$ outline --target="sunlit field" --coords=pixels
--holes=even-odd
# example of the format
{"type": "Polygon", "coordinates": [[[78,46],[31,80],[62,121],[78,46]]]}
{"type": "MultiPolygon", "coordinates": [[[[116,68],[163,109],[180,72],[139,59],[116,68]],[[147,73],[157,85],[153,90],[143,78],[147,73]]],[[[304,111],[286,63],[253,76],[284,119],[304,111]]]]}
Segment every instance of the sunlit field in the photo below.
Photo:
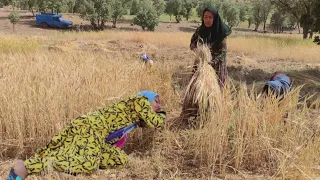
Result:
{"type": "Polygon", "coordinates": [[[164,108],[167,112],[166,127],[162,132],[149,129],[138,129],[130,135],[125,151],[129,153],[129,164],[122,170],[100,170],[90,175],[73,176],[61,173],[52,172],[44,176],[31,176],[26,179],[110,179],[212,179],[216,178],[239,179],[306,179],[320,177],[320,138],[319,129],[320,116],[319,112],[320,94],[320,47],[308,40],[303,41],[300,35],[242,35],[234,33],[227,39],[229,77],[228,86],[222,93],[211,95],[205,93],[215,91],[217,85],[207,70],[208,76],[202,76],[198,89],[201,100],[212,102],[209,113],[200,119],[202,127],[187,126],[180,118],[181,106],[191,75],[191,66],[199,54],[188,49],[192,33],[138,32],[120,32],[111,30],[100,32],[56,32],[46,35],[33,36],[19,35],[0,35],[0,178],[5,179],[15,159],[20,158],[25,159],[32,156],[37,149],[46,145],[53,135],[57,133],[74,118],[137,93],[142,90],[151,90],[159,93],[164,108]],[[283,71],[293,78],[293,89],[285,99],[279,104],[277,99],[264,99],[258,92],[274,71],[283,71]],[[139,58],[142,53],[149,53],[155,64],[150,68],[143,65],[139,58]]]}

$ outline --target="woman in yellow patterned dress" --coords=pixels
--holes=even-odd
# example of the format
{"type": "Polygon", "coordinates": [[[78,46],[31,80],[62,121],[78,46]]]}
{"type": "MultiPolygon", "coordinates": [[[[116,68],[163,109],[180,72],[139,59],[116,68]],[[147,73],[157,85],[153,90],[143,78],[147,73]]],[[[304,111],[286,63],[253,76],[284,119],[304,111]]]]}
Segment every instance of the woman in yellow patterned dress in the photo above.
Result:
{"type": "Polygon", "coordinates": [[[99,168],[101,169],[110,168],[122,168],[127,162],[127,154],[121,149],[126,141],[127,134],[136,127],[143,124],[149,127],[159,129],[163,127],[165,120],[165,113],[161,108],[159,97],[156,93],[149,91],[143,91],[136,95],[126,99],[117,103],[79,117],[72,120],[67,127],[63,129],[51,139],[50,143],[44,148],[38,150],[33,157],[24,161],[20,160],[16,161],[8,176],[7,180],[25,179],[29,174],[38,174],[44,171],[49,167],[53,167],[57,171],[75,174],[80,173],[91,173],[99,168]]]}

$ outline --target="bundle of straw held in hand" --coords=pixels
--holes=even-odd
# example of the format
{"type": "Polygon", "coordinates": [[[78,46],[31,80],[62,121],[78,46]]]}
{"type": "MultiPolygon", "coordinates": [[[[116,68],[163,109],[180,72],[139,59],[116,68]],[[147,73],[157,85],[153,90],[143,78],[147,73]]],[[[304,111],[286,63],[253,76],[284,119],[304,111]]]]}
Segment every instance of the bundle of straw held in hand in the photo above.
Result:
{"type": "Polygon", "coordinates": [[[184,98],[184,102],[188,102],[193,101],[191,102],[198,105],[198,119],[199,117],[201,122],[201,120],[209,120],[211,116],[218,108],[222,108],[221,106],[222,96],[220,87],[218,83],[218,79],[215,71],[209,63],[212,58],[210,50],[207,46],[203,45],[198,47],[194,52],[195,52],[196,61],[197,65],[197,71],[195,72],[188,85],[186,91],[184,98]]]}

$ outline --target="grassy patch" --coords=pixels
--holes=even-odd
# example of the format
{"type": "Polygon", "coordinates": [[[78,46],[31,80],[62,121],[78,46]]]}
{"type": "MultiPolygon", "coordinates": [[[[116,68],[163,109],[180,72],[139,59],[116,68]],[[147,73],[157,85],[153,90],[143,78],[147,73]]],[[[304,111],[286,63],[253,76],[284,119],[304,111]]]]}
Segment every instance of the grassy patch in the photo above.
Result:
{"type": "Polygon", "coordinates": [[[39,47],[39,43],[35,40],[30,39],[26,38],[18,38],[14,36],[0,36],[0,52],[3,53],[12,53],[27,52],[31,52],[37,50],[39,47]]]}

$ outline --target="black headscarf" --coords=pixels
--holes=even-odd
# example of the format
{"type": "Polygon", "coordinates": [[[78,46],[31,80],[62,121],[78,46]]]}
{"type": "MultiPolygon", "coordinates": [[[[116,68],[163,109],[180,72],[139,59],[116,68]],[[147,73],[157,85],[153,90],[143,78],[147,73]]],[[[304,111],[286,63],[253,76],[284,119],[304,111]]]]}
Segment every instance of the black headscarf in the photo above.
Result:
{"type": "Polygon", "coordinates": [[[225,24],[220,17],[220,16],[217,9],[210,7],[206,8],[205,8],[202,15],[202,25],[200,26],[199,33],[200,37],[207,43],[221,43],[227,36],[231,34],[231,30],[230,27],[225,24]],[[205,26],[203,18],[204,18],[204,14],[207,10],[208,11],[212,13],[214,17],[214,21],[212,26],[211,27],[207,27],[205,26]]]}

